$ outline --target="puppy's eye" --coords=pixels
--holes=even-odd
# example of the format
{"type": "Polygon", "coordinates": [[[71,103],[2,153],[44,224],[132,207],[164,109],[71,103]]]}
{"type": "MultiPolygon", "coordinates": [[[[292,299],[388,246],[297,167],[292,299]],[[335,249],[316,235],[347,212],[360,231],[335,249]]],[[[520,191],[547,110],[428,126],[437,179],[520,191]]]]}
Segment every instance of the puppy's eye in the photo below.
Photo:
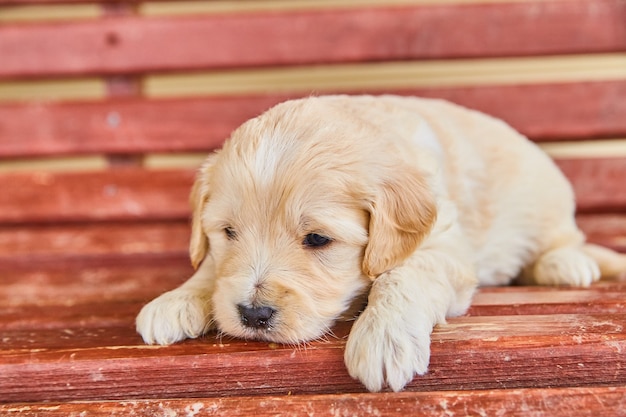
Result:
{"type": "Polygon", "coordinates": [[[230,227],[225,227],[223,230],[226,236],[229,240],[233,240],[236,239],[237,236],[235,231],[232,227],[228,226],[230,227]]]}
{"type": "Polygon", "coordinates": [[[317,248],[325,246],[331,243],[331,239],[325,236],[315,233],[310,233],[305,236],[303,241],[303,245],[308,247],[317,248]]]}

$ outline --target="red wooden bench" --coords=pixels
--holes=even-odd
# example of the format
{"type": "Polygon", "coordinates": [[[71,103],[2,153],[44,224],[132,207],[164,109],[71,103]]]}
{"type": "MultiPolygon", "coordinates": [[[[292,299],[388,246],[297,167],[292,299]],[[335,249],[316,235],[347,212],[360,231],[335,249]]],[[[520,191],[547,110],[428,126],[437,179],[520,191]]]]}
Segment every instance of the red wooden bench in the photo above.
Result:
{"type": "Polygon", "coordinates": [[[626,281],[617,279],[582,288],[509,287],[480,289],[468,314],[434,329],[430,373],[413,381],[404,393],[367,393],[344,369],[342,351],[350,325],[338,324],[335,338],[300,348],[217,337],[213,334],[167,347],[145,346],[134,330],[134,317],[145,302],[184,281],[192,271],[188,258],[188,194],[197,164],[241,122],[285,98],[330,92],[410,94],[445,98],[502,118],[547,148],[573,183],[578,198],[578,219],[590,240],[626,252],[626,123],[626,7],[624,0],[543,1],[433,4],[397,2],[189,2],[179,5],[125,1],[0,0],[0,415],[258,415],[423,415],[618,416],[626,411],[626,281]]]}

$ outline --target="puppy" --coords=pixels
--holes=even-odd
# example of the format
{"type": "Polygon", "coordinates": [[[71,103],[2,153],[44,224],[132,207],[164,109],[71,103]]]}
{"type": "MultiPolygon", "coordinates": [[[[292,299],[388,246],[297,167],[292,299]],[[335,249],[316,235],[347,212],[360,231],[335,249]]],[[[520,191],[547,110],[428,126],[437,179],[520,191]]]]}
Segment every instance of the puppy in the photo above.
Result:
{"type": "Polygon", "coordinates": [[[190,254],[196,273],[180,287],[162,295],[144,307],[137,318],[137,329],[147,344],[168,344],[201,335],[212,328],[236,337],[296,344],[322,337],[338,319],[355,317],[367,296],[367,305],[351,328],[345,351],[345,363],[351,376],[361,381],[369,391],[379,391],[386,385],[398,392],[416,375],[427,372],[432,327],[466,311],[477,285],[505,285],[520,274],[540,284],[587,286],[604,275],[626,269],[624,256],[586,243],[574,220],[575,201],[570,185],[548,157],[533,144],[499,120],[443,101],[391,96],[326,96],[287,101],[238,127],[220,151],[209,156],[199,173],[190,198],[193,208],[190,254]]]}

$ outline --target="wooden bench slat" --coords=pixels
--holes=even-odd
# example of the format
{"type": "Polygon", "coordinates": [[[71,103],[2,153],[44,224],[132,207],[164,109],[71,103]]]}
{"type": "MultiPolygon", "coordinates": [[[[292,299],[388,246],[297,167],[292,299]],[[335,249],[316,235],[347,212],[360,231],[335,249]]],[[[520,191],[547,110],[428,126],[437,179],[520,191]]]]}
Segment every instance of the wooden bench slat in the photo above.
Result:
{"type": "Polygon", "coordinates": [[[114,264],[125,258],[131,258],[147,260],[165,257],[173,259],[186,258],[188,253],[188,246],[190,234],[190,225],[186,219],[176,222],[140,222],[120,223],[108,222],[88,224],[79,223],[75,224],[11,227],[0,228],[0,271],[36,263],[42,266],[46,264],[51,266],[56,263],[67,263],[85,260],[109,258],[109,263],[114,264]]]}
{"type": "Polygon", "coordinates": [[[601,214],[581,214],[577,215],[577,222],[580,227],[586,234],[590,241],[607,246],[622,252],[626,252],[626,214],[614,214],[605,213],[601,214]]]}
{"type": "MultiPolygon", "coordinates": [[[[145,345],[135,330],[134,319],[145,301],[181,284],[193,273],[187,253],[190,230],[188,197],[199,156],[219,146],[233,128],[279,101],[317,91],[392,93],[444,98],[502,118],[535,141],[585,140],[597,152],[587,155],[581,144],[553,144],[558,164],[573,183],[578,198],[578,221],[591,240],[626,252],[626,158],[619,148],[626,136],[626,76],[622,76],[620,62],[626,49],[626,3],[622,0],[417,3],[402,5],[359,3],[284,10],[157,16],[132,0],[94,4],[103,14],[88,21],[13,22],[0,25],[0,80],[6,95],[0,106],[0,308],[0,415],[130,414],[145,415],[208,415],[342,414],[408,415],[425,409],[424,415],[621,415],[626,406],[626,276],[580,288],[511,287],[479,289],[467,314],[434,328],[430,372],[409,384],[406,392],[370,394],[347,374],[342,358],[351,323],[338,323],[328,338],[297,346],[235,339],[214,332],[167,347],[145,345]],[[94,102],[73,93],[52,100],[16,103],[38,86],[55,88],[82,80],[94,82],[94,102]],[[61,172],[44,172],[30,164],[30,172],[12,172],[32,162],[65,160],[88,162],[86,173],[64,166],[61,172]],[[244,75],[281,78],[282,85],[246,84],[245,77],[223,77],[236,68],[244,75]],[[164,170],[166,152],[194,153],[164,170]],[[290,82],[316,68],[320,83],[290,82]],[[212,89],[225,79],[244,85],[239,91],[212,89]],[[402,74],[395,84],[382,84],[389,73],[402,74]],[[431,64],[438,79],[419,72],[431,64]],[[456,69],[482,76],[456,78],[456,69]],[[355,72],[360,83],[340,82],[355,72]],[[508,67],[524,68],[508,75],[508,67]]],[[[6,5],[62,3],[58,0],[0,0],[0,9],[6,5]]]]}
{"type": "MultiPolygon", "coordinates": [[[[20,295],[19,290],[35,283],[26,275],[24,283],[5,283],[0,288],[0,331],[34,331],[55,329],[104,328],[130,326],[142,306],[152,298],[179,285],[189,277],[190,269],[180,265],[150,266],[79,271],[67,271],[67,281],[51,282],[39,282],[38,288],[20,295]],[[149,277],[139,275],[149,273],[149,277]]],[[[581,289],[557,288],[547,289],[534,287],[530,290],[524,287],[513,287],[499,288],[495,291],[485,287],[478,291],[468,312],[470,316],[542,315],[551,314],[608,314],[623,313],[626,301],[626,281],[616,282],[601,282],[590,288],[581,289]]]]}
{"type": "MultiPolygon", "coordinates": [[[[88,238],[84,240],[86,248],[75,255],[60,254],[54,248],[46,253],[40,249],[46,246],[47,238],[36,229],[32,229],[33,241],[41,235],[41,248],[33,250],[45,253],[39,256],[21,252],[9,253],[0,260],[0,305],[10,310],[21,306],[39,308],[61,306],[65,308],[79,308],[83,304],[121,302],[146,302],[152,298],[181,284],[193,273],[187,253],[187,241],[179,227],[171,228],[150,224],[147,228],[161,228],[155,233],[147,233],[137,227],[127,227],[128,235],[139,236],[136,240],[124,239],[117,247],[108,243],[103,246],[110,251],[103,251],[96,257],[89,256],[92,252],[88,238]],[[134,246],[130,253],[123,249],[128,245],[134,246]],[[160,247],[168,248],[160,252],[154,249],[160,247]],[[168,240],[179,241],[170,246],[168,240]]],[[[470,315],[538,314],[551,311],[570,314],[594,311],[608,313],[623,307],[624,296],[612,296],[612,292],[622,292],[626,289],[622,281],[603,281],[588,289],[528,287],[482,288],[473,301],[470,315]]],[[[97,236],[108,224],[84,229],[88,237],[97,236]]],[[[59,234],[64,241],[72,238],[74,231],[66,233],[59,227],[59,234]]],[[[110,238],[103,233],[104,241],[114,241],[115,237],[110,238]]],[[[0,306],[0,317],[4,310],[0,306]]]]}
{"type": "Polygon", "coordinates": [[[266,396],[228,398],[212,398],[83,402],[77,403],[21,403],[0,405],[0,413],[9,416],[18,415],[23,417],[79,415],[85,413],[90,416],[130,415],[150,417],[167,413],[174,415],[214,415],[271,417],[278,415],[309,415],[314,414],[339,416],[350,415],[402,416],[418,414],[425,417],[465,415],[469,412],[486,416],[505,415],[509,417],[570,417],[574,415],[581,417],[594,417],[608,413],[616,415],[626,407],[626,387],[579,387],[575,388],[533,388],[509,390],[500,389],[484,391],[455,391],[384,393],[372,394],[367,393],[351,394],[266,396]]]}
{"type": "MultiPolygon", "coordinates": [[[[158,170],[150,171],[137,168],[125,168],[99,172],[49,173],[36,172],[0,174],[0,208],[0,223],[13,224],[28,222],[61,222],[143,220],[183,220],[189,217],[189,194],[196,170],[158,170]]],[[[596,158],[592,159],[579,159],[557,160],[559,166],[574,184],[579,212],[620,210],[626,207],[626,189],[621,182],[621,178],[626,178],[626,158],[596,158]]]]}
{"type": "Polygon", "coordinates": [[[478,291],[467,314],[474,316],[495,315],[531,315],[554,314],[604,314],[623,313],[626,308],[626,281],[618,282],[601,282],[595,285],[590,289],[567,288],[523,287],[509,288],[511,287],[485,288],[478,291]]]}
{"type": "MultiPolygon", "coordinates": [[[[80,320],[97,315],[105,314],[108,305],[113,305],[117,302],[124,303],[135,302],[135,314],[139,311],[141,305],[162,293],[180,285],[192,275],[193,270],[187,257],[170,261],[164,253],[147,261],[133,257],[133,262],[109,262],[105,265],[91,265],[80,262],[67,263],[63,262],[42,266],[34,262],[30,268],[25,267],[0,270],[2,281],[0,285],[0,326],[16,326],[12,315],[17,313],[37,319],[39,316],[39,323],[47,323],[51,320],[62,320],[51,314],[40,315],[40,312],[49,308],[61,317],[68,315],[80,320]]],[[[128,316],[129,323],[133,317],[128,316]]],[[[112,307],[116,315],[116,307],[112,307]]],[[[30,325],[36,325],[34,320],[30,325]]],[[[49,323],[42,326],[49,327],[49,323]]]]}
{"type": "MultiPolygon", "coordinates": [[[[0,105],[0,157],[95,153],[131,153],[210,150],[218,147],[239,124],[281,101],[300,95],[280,95],[161,100],[136,99],[99,102],[6,104],[0,105]]],[[[535,141],[626,136],[626,80],[620,81],[513,86],[489,86],[458,88],[433,88],[383,92],[447,99],[501,118],[535,141]],[[574,101],[577,106],[567,106],[574,101]]]]}
{"type": "MultiPolygon", "coordinates": [[[[165,258],[169,260],[187,262],[188,241],[190,234],[189,222],[186,216],[178,221],[125,223],[106,222],[47,225],[25,225],[0,227],[0,270],[6,279],[26,272],[33,268],[50,270],[52,274],[59,268],[68,268],[74,265],[81,266],[108,267],[121,262],[127,265],[150,262],[165,258]]],[[[577,218],[578,223],[591,242],[602,244],[626,252],[626,214],[579,214],[577,218]]]]}
{"type": "Polygon", "coordinates": [[[626,189],[622,180],[626,177],[626,158],[595,158],[593,159],[556,159],[557,164],[572,183],[576,195],[577,211],[581,213],[596,211],[614,211],[621,212],[626,205],[626,189]]]}
{"type": "Polygon", "coordinates": [[[99,172],[48,173],[38,172],[0,174],[0,206],[2,210],[0,214],[0,223],[41,222],[46,223],[109,220],[134,220],[187,219],[189,212],[189,195],[196,170],[176,170],[150,171],[138,168],[121,168],[99,172]]]}
{"type": "Polygon", "coordinates": [[[563,53],[622,51],[626,48],[625,27],[626,7],[620,0],[595,0],[570,2],[530,2],[433,6],[356,8],[275,13],[241,14],[176,18],[149,18],[125,17],[84,22],[32,25],[7,25],[0,28],[0,54],[3,58],[0,77],[48,76],[52,75],[141,73],[148,71],[340,62],[456,57],[512,56],[563,53]]]}
{"type": "MultiPolygon", "coordinates": [[[[93,329],[84,327],[60,329],[4,331],[0,353],[0,397],[5,401],[24,401],[133,398],[177,398],[207,396],[301,394],[362,392],[363,388],[349,377],[343,365],[343,348],[348,325],[336,327],[337,338],[327,342],[313,342],[305,348],[283,346],[261,342],[220,339],[211,336],[166,347],[145,347],[129,322],[129,326],[93,329]]],[[[542,316],[463,317],[454,319],[434,330],[430,371],[410,384],[407,389],[418,391],[510,388],[626,385],[623,350],[626,346],[626,314],[563,315],[555,314],[542,316]]]]}

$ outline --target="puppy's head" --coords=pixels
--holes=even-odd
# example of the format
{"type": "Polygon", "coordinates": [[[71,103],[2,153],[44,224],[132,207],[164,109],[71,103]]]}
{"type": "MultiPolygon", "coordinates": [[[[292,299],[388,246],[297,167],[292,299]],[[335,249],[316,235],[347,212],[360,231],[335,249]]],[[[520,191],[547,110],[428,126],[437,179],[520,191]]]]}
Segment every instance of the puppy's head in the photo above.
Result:
{"type": "Polygon", "coordinates": [[[398,265],[415,250],[428,233],[435,218],[435,204],[423,174],[396,155],[387,132],[373,124],[344,98],[311,98],[283,103],[238,128],[220,152],[210,156],[200,171],[192,193],[193,217],[190,251],[193,265],[197,267],[205,257],[211,257],[215,266],[214,318],[220,330],[233,336],[289,343],[296,343],[321,337],[339,317],[351,309],[366,291],[372,279],[398,265]]]}

